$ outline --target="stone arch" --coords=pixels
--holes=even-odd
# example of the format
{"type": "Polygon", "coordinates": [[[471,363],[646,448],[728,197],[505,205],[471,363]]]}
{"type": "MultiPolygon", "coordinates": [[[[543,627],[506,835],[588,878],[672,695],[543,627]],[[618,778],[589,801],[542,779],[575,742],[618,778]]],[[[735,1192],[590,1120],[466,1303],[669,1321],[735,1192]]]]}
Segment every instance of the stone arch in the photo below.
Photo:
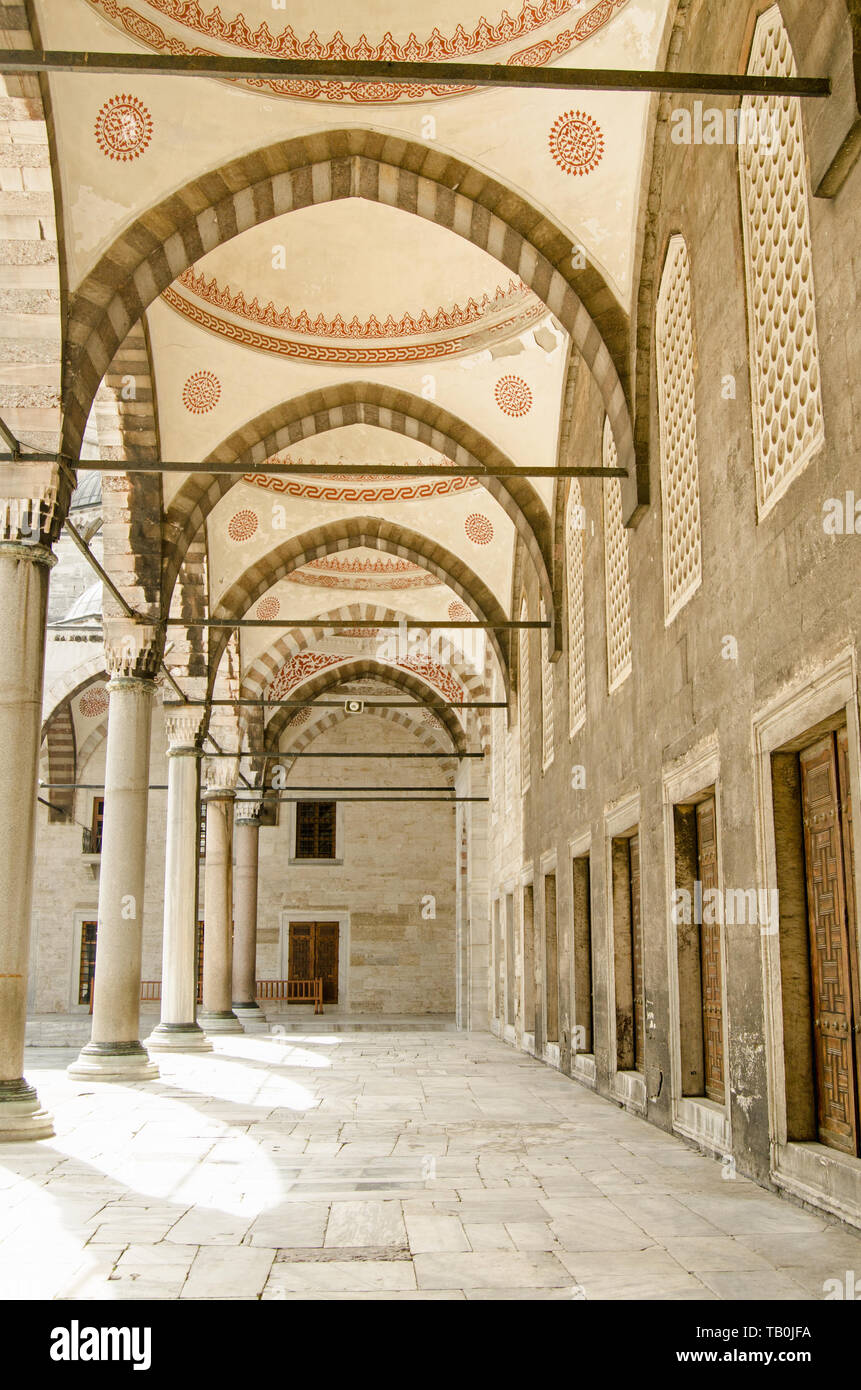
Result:
{"type": "MultiPolygon", "coordinates": [[[[315,616],[308,624],[286,630],[256,657],[242,678],[241,693],[245,698],[261,697],[265,688],[275,677],[284,661],[327,635],[326,622],[331,619],[382,620],[396,620],[407,615],[388,607],[367,603],[354,603],[315,616]]],[[[482,676],[466,669],[463,663],[452,661],[451,666],[461,684],[474,699],[485,698],[486,685],[482,676]]]]}
{"type": "MultiPolygon", "coordinates": [[[[503,623],[507,620],[502,606],[487,585],[456,556],[425,536],[398,526],[395,522],[366,516],[345,518],[289,538],[251,565],[228,589],[213,609],[214,618],[240,618],[274,583],[311,560],[324,557],[334,551],[362,546],[411,559],[436,576],[456,593],[480,620],[503,623]]],[[[509,665],[507,632],[488,629],[488,641],[493,645],[507,683],[509,665]]],[[[210,681],[217,670],[227,638],[225,629],[210,641],[210,681]]]]}
{"type": "MultiPolygon", "coordinates": [[[[237,462],[237,474],[264,470],[267,459],[301,441],[352,424],[374,425],[428,446],[468,469],[513,467],[512,460],[480,432],[436,403],[381,383],[351,382],[317,389],[266,411],[227,438],[207,459],[212,462],[237,462]]],[[[164,595],[167,601],[188,540],[197,533],[216,504],[239,480],[238,475],[199,472],[188,475],[167,509],[165,517],[164,595]]],[[[554,610],[550,519],[543,501],[528,478],[486,479],[481,484],[512,520],[538,572],[542,595],[551,615],[554,610]]]]}
{"type": "Polygon", "coordinates": [[[68,700],[58,708],[48,723],[45,733],[47,748],[48,780],[53,784],[60,784],[50,790],[48,813],[50,822],[70,821],[73,815],[75,792],[72,785],[76,779],[76,745],[74,725],[68,700]]]}
{"type": "Polygon", "coordinates": [[[98,679],[107,680],[104,652],[100,647],[95,653],[77,666],[64,673],[52,686],[44,702],[44,714],[41,737],[44,741],[48,724],[58,710],[59,706],[65,702],[71,703],[83,690],[86,686],[98,679]]]}
{"type": "Polygon", "coordinates": [[[481,247],[523,280],[559,319],[594,375],[613,426],[621,466],[627,468],[626,501],[632,514],[638,503],[629,391],[629,319],[595,266],[578,267],[574,240],[551,218],[510,187],[442,149],[370,129],[357,127],[313,133],[246,154],[187,183],[125,229],[81,284],[71,300],[64,354],[63,449],[76,458],[93,396],[121,340],[153,300],[186,268],[242,231],[293,210],[350,197],[359,197],[396,207],[430,220],[481,247]]]}
{"type": "MultiPolygon", "coordinates": [[[[371,677],[414,697],[419,704],[436,716],[449,734],[456,752],[466,752],[467,741],[462,724],[453,709],[447,708],[437,690],[416,673],[382,663],[371,658],[361,657],[319,672],[296,686],[291,693],[295,699],[306,699],[310,702],[333,688],[361,678],[371,677]]],[[[289,707],[283,707],[276,710],[266,726],[265,736],[267,750],[277,749],[281,733],[296,712],[289,707]]]]}
{"type": "MultiPolygon", "coordinates": [[[[432,727],[420,725],[409,711],[382,707],[370,707],[364,711],[364,717],[379,719],[407,730],[421,746],[421,751],[437,753],[445,750],[441,747],[442,731],[437,732],[432,727]]],[[[305,750],[323,733],[351,717],[343,710],[327,710],[321,718],[302,726],[295,739],[288,749],[283,749],[279,761],[292,766],[295,760],[291,755],[305,750]]],[[[439,767],[447,773],[456,771],[457,762],[453,753],[450,758],[440,760],[439,767]]]]}

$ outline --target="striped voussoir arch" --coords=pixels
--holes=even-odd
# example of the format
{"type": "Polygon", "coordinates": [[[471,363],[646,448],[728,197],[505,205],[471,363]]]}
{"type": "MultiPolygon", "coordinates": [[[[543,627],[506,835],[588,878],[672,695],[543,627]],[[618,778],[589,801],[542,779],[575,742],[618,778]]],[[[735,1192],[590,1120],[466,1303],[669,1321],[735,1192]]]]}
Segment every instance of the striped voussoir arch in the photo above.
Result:
{"type": "Polygon", "coordinates": [[[48,780],[52,785],[44,797],[49,803],[48,813],[50,822],[68,821],[73,817],[77,760],[74,725],[69,704],[67,701],[57,709],[48,723],[45,738],[47,746],[48,780]]]}
{"type": "MultiPolygon", "coordinates": [[[[365,677],[371,677],[413,698],[425,709],[435,716],[447,731],[457,752],[467,752],[467,736],[455,710],[446,706],[440,693],[417,673],[382,663],[372,658],[361,657],[318,672],[296,686],[291,692],[291,698],[312,701],[335,688],[365,677]]],[[[277,753],[282,732],[297,711],[290,707],[278,707],[266,724],[265,745],[268,753],[277,753]]]]}
{"type": "MultiPolygon", "coordinates": [[[[424,710],[413,716],[408,710],[392,709],[379,706],[366,708],[363,716],[378,719],[403,729],[410,733],[420,746],[417,751],[437,753],[445,750],[442,732],[423,722],[424,710]]],[[[350,718],[356,718],[343,710],[321,710],[313,720],[297,729],[295,737],[286,747],[282,746],[280,755],[277,760],[289,768],[295,764],[295,755],[307,749],[320,735],[350,718]]],[[[457,759],[453,757],[441,759],[436,765],[444,775],[454,775],[458,766],[457,759]]],[[[289,722],[284,732],[291,732],[289,722]]]]}
{"type": "MultiPolygon", "coordinates": [[[[332,611],[309,618],[309,625],[291,628],[273,639],[272,643],[254,659],[243,677],[241,691],[246,698],[258,698],[279,672],[283,664],[301,651],[328,637],[338,636],[338,631],[325,627],[328,620],[385,621],[404,619],[406,614],[387,607],[363,602],[343,606],[332,611]]],[[[452,642],[451,658],[446,663],[472,699],[486,699],[484,679],[460,660],[452,642]]],[[[396,636],[395,630],[387,629],[392,636],[396,636]]]]}
{"type": "MultiPolygon", "coordinates": [[[[224,593],[213,610],[214,618],[242,618],[262,595],[282,578],[311,561],[338,551],[364,547],[411,559],[452,589],[471,610],[475,617],[484,621],[505,623],[506,615],[499,601],[487,585],[458,557],[427,537],[399,526],[396,522],[375,517],[346,517],[286,539],[252,564],[224,593]]],[[[510,643],[506,632],[488,629],[487,636],[495,651],[507,688],[510,643]]],[[[214,629],[210,644],[210,682],[214,680],[228,634],[214,629]]]]}
{"type": "Polygon", "coordinates": [[[196,178],[146,212],[124,230],[71,296],[64,352],[63,448],[76,457],[94,395],[121,341],[154,299],[191,265],[244,230],[302,208],[355,196],[401,209],[451,231],[483,249],[527,284],[564,326],[595,379],[612,426],[620,464],[629,471],[622,490],[626,515],[636,511],[638,497],[629,391],[630,323],[612,290],[595,266],[585,264],[571,235],[514,189],[432,144],[356,127],[312,133],[253,151],[196,178]]]}
{"type": "Polygon", "coordinates": [[[42,741],[46,736],[48,724],[60,705],[65,702],[70,704],[89,685],[99,680],[104,681],[108,680],[104,652],[100,647],[95,653],[57,679],[46,694],[43,703],[43,719],[41,733],[42,741]]]}
{"type": "MultiPolygon", "coordinates": [[[[329,431],[352,425],[372,425],[428,447],[466,469],[513,467],[512,460],[474,428],[436,403],[380,383],[351,382],[312,391],[264,412],[237,431],[208,456],[207,462],[237,463],[237,475],[212,474],[203,469],[187,476],[166,510],[164,529],[164,594],[169,596],[187,544],[197,534],[215,505],[248,472],[264,473],[267,461],[288,448],[329,431]]],[[[548,613],[554,613],[551,525],[546,506],[528,478],[489,478],[481,484],[509,516],[534,564],[548,613]]]]}

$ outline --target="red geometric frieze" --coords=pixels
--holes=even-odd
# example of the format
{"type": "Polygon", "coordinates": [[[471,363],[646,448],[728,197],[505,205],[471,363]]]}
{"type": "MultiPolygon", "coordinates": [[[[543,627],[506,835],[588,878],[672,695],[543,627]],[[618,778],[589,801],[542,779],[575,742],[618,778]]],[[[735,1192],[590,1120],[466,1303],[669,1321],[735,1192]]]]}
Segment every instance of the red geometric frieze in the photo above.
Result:
{"type": "MultiPolygon", "coordinates": [[[[496,22],[482,17],[472,29],[459,23],[450,34],[436,28],[423,39],[413,34],[400,43],[389,31],[376,43],[363,34],[354,42],[348,42],[340,31],[321,39],[315,31],[306,38],[297,36],[291,25],[276,34],[265,21],[255,30],[242,13],[226,19],[220,6],[208,12],[197,0],[148,0],[148,5],[162,17],[201,36],[270,58],[330,58],[342,60],[425,61],[460,60],[528,37],[582,6],[584,0],[528,0],[513,18],[505,10],[496,22]]],[[[449,97],[477,89],[426,84],[414,81],[369,82],[333,80],[249,78],[245,85],[270,95],[301,100],[364,104],[416,101],[449,97]]],[[[606,24],[629,0],[597,0],[570,29],[511,56],[508,61],[523,65],[540,66],[581,43],[606,24]]],[[[89,0],[90,4],[148,48],[178,54],[191,54],[209,51],[184,42],[174,30],[169,33],[123,0],[89,0]]]]}
{"type": "Polygon", "coordinates": [[[183,403],[189,412],[197,414],[207,413],[215,408],[220,398],[221,386],[217,377],[210,371],[202,370],[194,373],[186,380],[182,392],[183,403]]]}
{"type": "Polygon", "coordinates": [[[532,407],[533,401],[532,391],[526,382],[520,377],[513,375],[508,375],[500,378],[496,385],[494,393],[498,407],[509,416],[518,417],[526,415],[532,407]]]}
{"type": "MultiPolygon", "coordinates": [[[[414,481],[409,483],[389,483],[383,480],[344,484],[326,481],[316,482],[295,479],[281,475],[277,476],[256,473],[244,475],[244,481],[275,492],[301,498],[331,502],[400,502],[422,500],[455,494],[480,487],[479,481],[472,478],[455,477],[414,481]]],[[[301,472],[302,460],[288,456],[277,461],[296,465],[297,472],[301,472]]],[[[443,464],[450,464],[450,460],[443,458],[443,464]]]]}
{"type": "Polygon", "coordinates": [[[311,651],[305,651],[292,658],[284,664],[269,685],[269,698],[284,698],[290,690],[316,673],[327,668],[347,661],[349,657],[311,651]]]}
{"type": "Polygon", "coordinates": [[[153,122],[149,109],[136,97],[125,93],[113,97],[102,106],[97,116],[94,129],[99,147],[106,156],[117,161],[131,161],[140,157],[149,145],[152,136],[153,122]]]}
{"type": "Polygon", "coordinates": [[[600,127],[595,119],[587,113],[572,110],[560,115],[552,127],[549,136],[549,147],[556,164],[566,173],[574,175],[586,175],[593,171],[601,161],[604,151],[604,138],[600,127]]]}

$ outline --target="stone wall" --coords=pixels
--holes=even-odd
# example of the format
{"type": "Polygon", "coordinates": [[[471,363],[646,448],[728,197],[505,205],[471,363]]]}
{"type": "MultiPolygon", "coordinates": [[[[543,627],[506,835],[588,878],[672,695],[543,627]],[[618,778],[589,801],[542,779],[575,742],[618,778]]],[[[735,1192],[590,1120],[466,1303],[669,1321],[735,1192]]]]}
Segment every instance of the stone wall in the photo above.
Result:
{"type": "MultiPolygon", "coordinates": [[[[668,891],[669,838],[663,795],[664,776],[712,742],[718,751],[719,854],[724,887],[764,888],[760,827],[772,807],[760,804],[753,752],[753,720],[770,702],[858,647],[861,623],[857,597],[861,566],[861,535],[825,533],[823,504],[858,488],[861,412],[857,364],[861,358],[861,279],[857,231],[861,165],[833,200],[811,197],[810,210],[826,443],[762,520],[757,520],[738,156],[731,147],[666,144],[663,175],[653,188],[648,222],[655,296],[670,236],[684,234],[691,261],[703,564],[702,587],[669,625],[664,624],[661,487],[657,390],[653,364],[650,379],[650,506],[629,537],[634,672],[608,696],[601,483],[584,478],[587,701],[587,725],[569,741],[567,647],[553,669],[556,755],[546,774],[541,772],[538,633],[530,635],[533,780],[522,804],[521,834],[498,814],[491,824],[491,900],[514,893],[518,948],[516,965],[517,1021],[513,1030],[496,1018],[494,1029],[558,1063],[558,1053],[540,1037],[544,994],[542,856],[556,852],[560,960],[570,942],[572,915],[571,841],[590,835],[596,1084],[600,1093],[630,1102],[631,1092],[611,1056],[613,1009],[606,814],[624,798],[639,794],[647,1029],[642,1110],[654,1124],[679,1128],[679,1095],[674,1092],[672,1050],[676,1027],[670,951],[675,949],[668,891]],[[535,1040],[523,1037],[521,885],[534,873],[538,1016],[535,1040]],[[573,789],[572,770],[585,768],[585,788],[573,789]],[[727,636],[737,640],[737,659],[726,659],[727,636]]],[[[737,1168],[764,1182],[770,1179],[776,1077],[767,1066],[775,998],[768,974],[768,943],[757,925],[725,927],[725,1008],[728,1024],[726,1136],[737,1168]]],[[[752,29],[745,8],[693,3],[674,64],[686,71],[745,68],[752,29]]],[[[570,458],[600,465],[604,408],[588,371],[579,371],[571,409],[570,458]]],[[[828,4],[821,22],[848,37],[845,5],[828,4]]],[[[808,71],[804,38],[797,40],[796,5],[783,6],[803,72],[808,71]]],[[[851,758],[858,769],[857,683],[850,704],[851,758]]],[[[861,1164],[853,1159],[855,1216],[861,1211],[861,1164]]],[[[809,102],[804,108],[807,159],[816,143],[807,126],[817,113],[809,102]]],[[[573,964],[560,986],[573,1007],[573,964]]],[[[538,614],[538,588],[528,584],[530,617],[538,614]]],[[[712,1129],[711,1151],[722,1148],[712,1129]]]]}

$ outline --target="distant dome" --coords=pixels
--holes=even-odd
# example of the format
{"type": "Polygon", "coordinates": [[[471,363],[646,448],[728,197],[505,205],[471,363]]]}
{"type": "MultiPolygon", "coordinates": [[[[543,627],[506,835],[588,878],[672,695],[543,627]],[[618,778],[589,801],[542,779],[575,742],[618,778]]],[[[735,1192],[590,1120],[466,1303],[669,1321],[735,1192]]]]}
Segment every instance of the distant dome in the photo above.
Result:
{"type": "Polygon", "coordinates": [[[101,475],[98,471],[91,471],[79,474],[80,480],[72,496],[70,507],[70,511],[101,505],[102,498],[101,475]]]}
{"type": "Polygon", "coordinates": [[[53,622],[52,626],[76,623],[92,620],[101,620],[102,614],[102,582],[99,580],[77,597],[64,615],[53,622]]]}

